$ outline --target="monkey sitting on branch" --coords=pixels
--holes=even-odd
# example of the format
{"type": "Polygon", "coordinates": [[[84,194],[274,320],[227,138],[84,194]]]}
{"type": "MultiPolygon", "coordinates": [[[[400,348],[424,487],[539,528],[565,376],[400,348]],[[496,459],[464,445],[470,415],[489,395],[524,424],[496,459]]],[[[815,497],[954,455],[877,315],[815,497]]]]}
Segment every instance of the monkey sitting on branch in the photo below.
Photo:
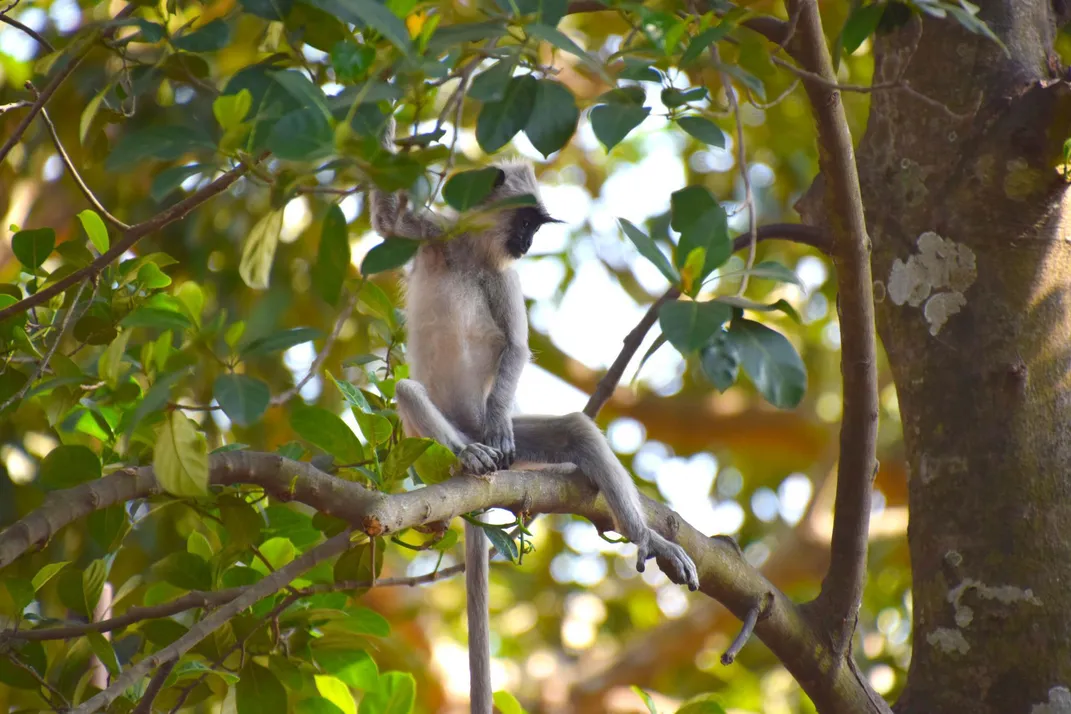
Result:
{"type": "MultiPolygon", "coordinates": [[[[442,215],[409,210],[407,194],[371,190],[371,224],[379,236],[421,240],[407,283],[408,362],[411,376],[396,383],[396,401],[405,432],[412,437],[430,437],[454,451],[464,471],[478,477],[516,463],[573,463],[602,492],[612,513],[616,530],[637,545],[637,570],[643,573],[646,559],[656,557],[672,581],[698,590],[698,578],[694,562],[680,546],[662,537],[647,525],[636,487],[594,422],[581,412],[560,416],[512,416],[514,398],[522,370],[529,359],[527,318],[519,277],[511,264],[527,253],[540,226],[557,221],[549,216],[541,200],[534,170],[527,161],[499,163],[492,191],[474,210],[480,211],[478,228],[459,229],[442,215]],[[528,196],[532,202],[509,201],[528,196]]],[[[472,714],[491,714],[488,587],[488,546],[480,528],[466,522],[466,581],[468,604],[472,714]]],[[[383,140],[384,147],[392,151],[395,124],[390,118],[383,140]]]]}

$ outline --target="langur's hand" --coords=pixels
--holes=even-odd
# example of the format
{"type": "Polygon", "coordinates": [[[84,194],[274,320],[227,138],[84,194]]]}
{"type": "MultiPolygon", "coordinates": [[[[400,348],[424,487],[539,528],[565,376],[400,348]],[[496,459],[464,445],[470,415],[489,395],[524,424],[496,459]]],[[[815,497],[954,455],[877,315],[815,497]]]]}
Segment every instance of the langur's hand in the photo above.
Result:
{"type": "Polygon", "coordinates": [[[498,463],[499,468],[504,469],[509,467],[515,459],[515,444],[511,418],[507,417],[502,419],[489,419],[484,436],[483,443],[491,447],[501,453],[501,458],[498,463]]]}

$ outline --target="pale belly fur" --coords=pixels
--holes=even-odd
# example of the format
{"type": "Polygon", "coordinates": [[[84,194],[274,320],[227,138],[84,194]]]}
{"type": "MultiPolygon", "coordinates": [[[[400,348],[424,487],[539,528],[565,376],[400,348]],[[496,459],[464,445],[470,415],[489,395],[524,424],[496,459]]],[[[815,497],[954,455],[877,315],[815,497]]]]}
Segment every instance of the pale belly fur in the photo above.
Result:
{"type": "Polygon", "coordinates": [[[494,322],[477,285],[444,281],[425,275],[419,284],[409,283],[407,292],[408,358],[410,377],[424,386],[433,402],[455,425],[466,431],[482,431],[486,400],[504,343],[503,334],[494,322]]]}

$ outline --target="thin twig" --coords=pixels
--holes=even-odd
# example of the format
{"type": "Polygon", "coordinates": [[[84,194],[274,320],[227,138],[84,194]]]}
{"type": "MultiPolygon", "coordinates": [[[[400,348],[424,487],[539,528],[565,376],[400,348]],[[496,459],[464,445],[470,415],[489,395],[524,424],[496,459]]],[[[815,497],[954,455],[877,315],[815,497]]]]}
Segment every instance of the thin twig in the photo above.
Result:
{"type": "Polygon", "coordinates": [[[726,666],[731,665],[734,661],[736,657],[750,638],[758,621],[762,608],[761,602],[752,606],[748,611],[742,623],[742,628],[720,659],[721,663],[726,666]]]}
{"type": "Polygon", "coordinates": [[[33,103],[25,100],[20,100],[15,102],[0,105],[0,115],[13,110],[33,106],[33,103]]]}
{"type": "MultiPolygon", "coordinates": [[[[117,218],[106,209],[93,193],[81,176],[63,145],[58,133],[45,108],[41,107],[41,115],[49,131],[56,149],[76,184],[87,200],[100,215],[111,224],[122,230],[128,230],[130,226],[117,218]]],[[[36,87],[28,80],[25,86],[37,100],[40,96],[36,87]]]]}
{"type": "Polygon", "coordinates": [[[43,358],[38,364],[33,374],[16,393],[0,404],[0,412],[2,412],[10,405],[21,400],[29,390],[35,381],[43,374],[56,351],[75,313],[79,301],[88,281],[84,281],[81,285],[61,325],[53,343],[43,358]]]}
{"type": "MultiPolygon", "coordinates": [[[[0,149],[0,164],[2,164],[11,150],[21,139],[26,130],[37,114],[50,99],[55,92],[80,64],[89,53],[98,37],[110,37],[118,30],[118,26],[114,26],[98,32],[97,37],[90,37],[85,40],[80,52],[67,63],[49,82],[41,92],[40,95],[0,149]]],[[[136,8],[136,4],[132,3],[124,7],[115,17],[121,19],[131,14],[136,8]]]]}
{"type": "Polygon", "coordinates": [[[140,699],[132,714],[151,714],[153,701],[162,689],[166,681],[178,661],[172,660],[161,665],[151,679],[140,699]]]}
{"type": "Polygon", "coordinates": [[[32,38],[46,49],[50,54],[56,50],[51,43],[39,33],[21,22],[7,15],[8,10],[4,13],[0,14],[0,21],[18,29],[32,38]]]}
{"type": "MultiPolygon", "coordinates": [[[[83,636],[90,632],[112,632],[145,620],[158,619],[195,609],[219,607],[233,600],[244,592],[248,587],[237,587],[216,591],[193,591],[166,603],[144,607],[133,607],[121,615],[109,619],[59,627],[0,632],[0,640],[41,641],[71,639],[83,636]]],[[[374,587],[412,587],[448,578],[464,571],[464,563],[417,576],[377,579],[374,587]]],[[[369,581],[339,581],[334,583],[314,585],[294,590],[302,596],[332,592],[361,590],[371,588],[373,583],[369,581]]]]}
{"type": "Polygon", "coordinates": [[[339,314],[331,333],[327,337],[315,360],[304,377],[294,386],[271,398],[270,402],[271,406],[279,406],[287,403],[317,374],[327,358],[344,325],[354,310],[358,296],[358,292],[352,292],[348,298],[345,305],[339,314]]]}
{"type": "MultiPolygon", "coordinates": [[[[754,265],[757,247],[757,212],[747,163],[745,139],[741,111],[734,87],[727,72],[719,71],[722,83],[734,117],[736,128],[737,160],[745,191],[745,203],[748,211],[750,240],[745,272],[743,273],[737,295],[742,296],[746,291],[749,280],[749,274],[754,265]]],[[[711,56],[716,67],[722,66],[717,43],[713,43],[710,48],[711,56]]]]}
{"type": "MultiPolygon", "coordinates": [[[[226,173],[194,193],[148,220],[131,226],[122,238],[89,265],[63,278],[23,300],[0,310],[0,321],[45,303],[54,296],[65,291],[76,283],[96,276],[144,237],[182,218],[211,198],[223,192],[247,172],[245,166],[239,166],[226,173]]],[[[263,160],[267,155],[266,151],[257,160],[263,160]]]]}
{"type": "MultiPolygon", "coordinates": [[[[25,671],[43,688],[52,695],[48,699],[56,698],[65,710],[70,708],[70,703],[65,696],[32,666],[23,662],[12,652],[7,652],[7,658],[16,666],[25,671]]],[[[60,709],[54,702],[50,701],[54,709],[60,709]]]]}

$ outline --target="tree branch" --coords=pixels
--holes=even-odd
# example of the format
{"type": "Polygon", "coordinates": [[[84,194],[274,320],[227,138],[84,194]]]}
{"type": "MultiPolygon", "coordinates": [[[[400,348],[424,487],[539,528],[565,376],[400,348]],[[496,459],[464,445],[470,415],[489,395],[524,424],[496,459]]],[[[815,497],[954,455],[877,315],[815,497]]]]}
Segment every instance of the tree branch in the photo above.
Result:
{"type": "MultiPolygon", "coordinates": [[[[0,321],[44,303],[78,282],[93,278],[143,238],[184,217],[209,199],[223,192],[248,171],[243,164],[229,171],[199,190],[148,220],[131,226],[121,239],[89,265],[71,274],[21,301],[0,310],[0,321]]],[[[264,160],[266,153],[256,160],[264,160]]]]}
{"type": "MultiPolygon", "coordinates": [[[[214,485],[257,484],[276,499],[299,501],[346,521],[370,536],[388,535],[426,523],[448,521],[464,513],[494,507],[533,513],[567,513],[581,515],[607,531],[615,526],[604,497],[586,479],[560,469],[541,471],[505,471],[492,474],[488,479],[456,477],[442,483],[399,494],[382,494],[318,471],[310,463],[296,462],[275,454],[239,451],[213,455],[210,460],[210,479],[214,485]]],[[[721,539],[708,538],[691,527],[665,506],[643,498],[648,523],[664,537],[672,537],[693,557],[700,574],[701,590],[743,619],[758,598],[773,592],[767,616],[760,620],[754,631],[781,660],[814,700],[833,703],[829,712],[859,712],[869,695],[847,668],[836,668],[834,655],[813,630],[803,612],[721,539]]],[[[129,500],[163,494],[149,466],[114,473],[68,490],[53,492],[43,506],[0,533],[0,568],[5,567],[34,544],[45,542],[62,527],[94,511],[129,500]]],[[[261,596],[258,588],[266,579],[208,616],[206,630],[197,625],[185,637],[163,651],[126,671],[121,680],[129,687],[128,674],[138,678],[170,658],[192,647],[191,636],[201,636],[261,596]]],[[[291,580],[290,565],[272,574],[271,593],[291,580]]]]}
{"type": "Polygon", "coordinates": [[[0,13],[0,21],[18,29],[36,41],[50,53],[56,51],[51,43],[39,33],[18,20],[10,17],[5,13],[0,13]]]}
{"type": "Polygon", "coordinates": [[[841,425],[838,475],[830,566],[817,599],[808,608],[829,635],[834,655],[840,660],[847,655],[862,596],[865,575],[873,477],[875,473],[878,412],[875,323],[869,244],[853,147],[840,92],[835,89],[835,78],[816,0],[790,0],[790,11],[800,13],[799,27],[796,35],[800,63],[823,81],[806,76],[802,79],[815,115],[818,131],[820,169],[830,185],[828,211],[832,233],[838,288],[838,307],[842,337],[843,416],[841,425]]]}
{"type": "MultiPolygon", "coordinates": [[[[634,329],[624,339],[621,351],[604,376],[600,379],[583,410],[587,416],[594,418],[611,397],[629,363],[641,345],[647,333],[657,320],[662,305],[680,295],[679,290],[672,288],[651,306],[634,329]]],[[[782,239],[811,246],[826,254],[831,250],[830,242],[824,233],[808,225],[782,223],[763,226],[755,229],[755,242],[773,239],[782,239]]],[[[752,245],[752,235],[744,234],[734,239],[732,251],[736,252],[752,245]]]]}
{"type": "Polygon", "coordinates": [[[175,665],[177,660],[171,660],[161,665],[151,679],[140,699],[132,714],[152,714],[152,704],[164,685],[175,665]]]}
{"type": "Polygon", "coordinates": [[[74,709],[72,714],[91,714],[107,706],[120,697],[125,690],[137,682],[150,671],[180,657],[201,641],[242,611],[288,584],[295,578],[320,562],[346,551],[350,546],[350,529],[348,529],[313,548],[250,587],[232,601],[221,607],[193,626],[179,639],[150,656],[129,667],[106,689],[74,709]]]}

